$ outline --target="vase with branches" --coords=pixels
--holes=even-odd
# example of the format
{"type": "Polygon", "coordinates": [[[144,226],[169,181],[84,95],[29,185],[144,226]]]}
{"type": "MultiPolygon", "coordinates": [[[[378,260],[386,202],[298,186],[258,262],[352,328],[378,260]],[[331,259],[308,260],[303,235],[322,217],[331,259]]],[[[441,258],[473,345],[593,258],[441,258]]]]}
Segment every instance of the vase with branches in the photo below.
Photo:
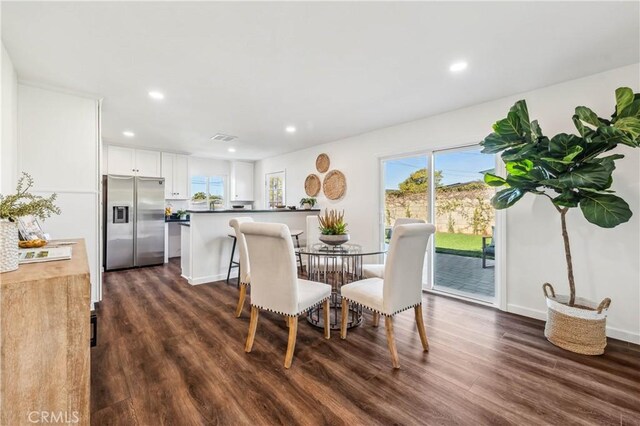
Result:
{"type": "Polygon", "coordinates": [[[61,214],[60,209],[54,204],[57,197],[55,193],[48,197],[37,196],[29,192],[34,183],[33,178],[28,174],[23,172],[17,183],[16,192],[15,194],[6,195],[0,194],[0,224],[1,228],[0,232],[2,239],[0,246],[0,272],[5,272],[17,269],[18,265],[18,230],[16,222],[19,217],[30,215],[42,220],[47,218],[54,214],[61,214]]]}

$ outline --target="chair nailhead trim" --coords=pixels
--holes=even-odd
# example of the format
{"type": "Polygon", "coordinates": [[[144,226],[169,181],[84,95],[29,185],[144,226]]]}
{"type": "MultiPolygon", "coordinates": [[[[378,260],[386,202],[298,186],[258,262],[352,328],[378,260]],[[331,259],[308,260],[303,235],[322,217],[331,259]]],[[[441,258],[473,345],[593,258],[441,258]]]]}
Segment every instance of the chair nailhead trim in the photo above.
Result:
{"type": "Polygon", "coordinates": [[[257,305],[251,304],[252,307],[256,307],[262,310],[264,310],[278,314],[290,317],[296,317],[303,313],[307,312],[323,303],[330,298],[330,296],[323,299],[315,304],[304,310],[296,314],[288,314],[268,308],[257,305]]]}
{"type": "Polygon", "coordinates": [[[374,312],[384,316],[392,316],[415,307],[419,305],[421,305],[421,303],[417,303],[389,314],[384,313],[376,309],[372,308],[371,307],[352,300],[342,296],[343,299],[358,306],[366,308],[374,312]]]}

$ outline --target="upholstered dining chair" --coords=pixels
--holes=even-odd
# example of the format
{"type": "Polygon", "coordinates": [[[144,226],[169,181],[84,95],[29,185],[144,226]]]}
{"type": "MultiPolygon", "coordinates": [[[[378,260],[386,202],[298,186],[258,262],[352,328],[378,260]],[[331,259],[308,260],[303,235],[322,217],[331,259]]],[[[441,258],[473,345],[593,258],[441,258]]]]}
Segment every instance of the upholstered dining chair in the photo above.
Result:
{"type": "Polygon", "coordinates": [[[326,339],[330,338],[329,301],[332,286],[298,278],[295,253],[289,228],[285,224],[269,223],[247,223],[240,224],[240,230],[245,237],[251,269],[251,315],[248,335],[245,347],[247,353],[251,352],[255,337],[260,310],[266,310],[286,316],[289,329],[288,344],[284,364],[284,368],[289,368],[292,362],[296,340],[299,315],[324,302],[324,334],[326,339]]]}
{"type": "Polygon", "coordinates": [[[430,237],[435,231],[435,226],[431,224],[413,224],[397,225],[394,230],[390,244],[390,249],[384,273],[384,278],[370,278],[341,286],[342,306],[341,339],[346,339],[347,329],[348,303],[351,302],[374,311],[374,326],[378,325],[376,319],[382,314],[385,318],[386,334],[393,367],[399,369],[399,363],[393,330],[393,315],[414,307],[416,324],[424,351],[428,351],[428,343],[422,313],[422,286],[423,266],[426,249],[430,237]]]}
{"type": "Polygon", "coordinates": [[[230,220],[229,225],[234,229],[236,237],[237,244],[239,247],[239,264],[240,262],[238,277],[240,292],[235,313],[236,317],[240,317],[242,312],[247,292],[247,289],[251,282],[250,277],[250,266],[245,238],[240,229],[240,225],[243,223],[254,222],[253,218],[249,217],[238,217],[230,220]]]}
{"type": "MultiPolygon", "coordinates": [[[[364,264],[362,267],[362,274],[364,278],[383,278],[385,264],[364,264]]],[[[421,219],[411,218],[397,218],[394,224],[391,235],[393,235],[393,230],[395,230],[395,227],[399,225],[414,223],[425,223],[425,221],[421,219]]]]}

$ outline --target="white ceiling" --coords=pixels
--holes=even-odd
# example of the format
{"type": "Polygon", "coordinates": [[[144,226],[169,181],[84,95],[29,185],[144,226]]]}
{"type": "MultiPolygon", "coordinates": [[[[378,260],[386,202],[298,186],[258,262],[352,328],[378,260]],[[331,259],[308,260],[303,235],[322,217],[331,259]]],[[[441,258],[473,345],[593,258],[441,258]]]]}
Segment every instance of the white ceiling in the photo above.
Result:
{"type": "Polygon", "coordinates": [[[618,67],[639,61],[639,2],[447,3],[221,3],[141,2],[39,3],[2,1],[2,38],[21,79],[104,96],[103,135],[106,142],[150,147],[211,157],[256,159],[290,151],[618,67]],[[469,62],[468,70],[456,76],[447,67],[460,58],[469,62]],[[234,143],[212,142],[209,138],[218,132],[240,136],[234,143]],[[150,99],[146,92],[156,89],[166,94],[163,102],[150,99]],[[283,130],[288,125],[295,125],[299,131],[289,135],[283,130]],[[137,135],[130,140],[121,133],[129,129],[137,135]],[[238,149],[234,155],[226,151],[231,144],[238,149]]]}

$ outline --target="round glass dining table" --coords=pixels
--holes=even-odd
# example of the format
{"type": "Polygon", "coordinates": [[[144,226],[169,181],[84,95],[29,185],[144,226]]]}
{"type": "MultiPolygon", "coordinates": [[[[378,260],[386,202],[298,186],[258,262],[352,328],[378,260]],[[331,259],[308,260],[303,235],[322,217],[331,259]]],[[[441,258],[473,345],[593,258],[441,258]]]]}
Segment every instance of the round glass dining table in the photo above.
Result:
{"type": "MultiPolygon", "coordinates": [[[[369,246],[352,243],[347,243],[337,246],[315,243],[298,249],[301,255],[308,256],[307,268],[309,280],[327,283],[332,286],[332,290],[330,302],[330,329],[339,330],[341,321],[341,302],[340,287],[345,284],[363,279],[362,269],[364,257],[384,254],[388,250],[382,249],[379,245],[369,246]]],[[[350,304],[348,315],[347,327],[351,328],[360,325],[362,321],[362,307],[350,304]]],[[[321,305],[310,311],[307,317],[308,322],[317,327],[324,327],[323,310],[321,305]]],[[[379,263],[378,259],[372,258],[368,263],[379,263]]]]}

